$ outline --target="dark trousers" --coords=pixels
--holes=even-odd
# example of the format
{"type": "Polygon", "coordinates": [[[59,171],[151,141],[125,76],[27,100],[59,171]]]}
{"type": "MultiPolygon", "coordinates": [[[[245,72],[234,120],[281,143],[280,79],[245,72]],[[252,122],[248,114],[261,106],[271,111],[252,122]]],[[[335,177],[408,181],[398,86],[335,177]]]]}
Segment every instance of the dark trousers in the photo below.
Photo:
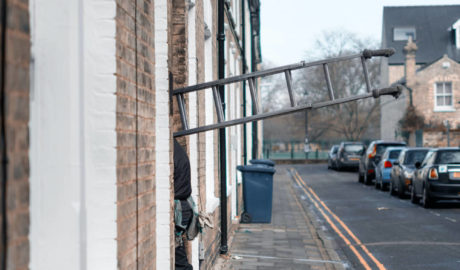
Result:
{"type": "MultiPolygon", "coordinates": [[[[193,270],[193,266],[188,263],[187,256],[184,244],[183,243],[178,246],[176,246],[175,251],[175,269],[178,270],[193,270]]],[[[181,201],[182,211],[182,225],[185,226],[189,227],[187,226],[190,224],[193,213],[193,211],[190,207],[187,201],[183,200],[185,201],[181,201]]],[[[176,225],[176,230],[183,230],[178,227],[176,225]]]]}

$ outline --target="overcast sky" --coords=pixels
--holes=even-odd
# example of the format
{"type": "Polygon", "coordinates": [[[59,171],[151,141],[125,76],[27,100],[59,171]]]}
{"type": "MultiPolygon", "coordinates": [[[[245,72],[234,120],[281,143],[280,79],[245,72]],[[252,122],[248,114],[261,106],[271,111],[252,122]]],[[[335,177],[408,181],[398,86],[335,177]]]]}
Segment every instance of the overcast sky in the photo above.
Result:
{"type": "Polygon", "coordinates": [[[443,5],[460,4],[460,0],[336,0],[261,0],[261,35],[262,57],[264,61],[269,61],[276,65],[289,64],[299,62],[305,58],[305,51],[313,47],[315,39],[321,32],[342,29],[353,32],[361,36],[374,38],[380,42],[383,6],[443,5]]]}

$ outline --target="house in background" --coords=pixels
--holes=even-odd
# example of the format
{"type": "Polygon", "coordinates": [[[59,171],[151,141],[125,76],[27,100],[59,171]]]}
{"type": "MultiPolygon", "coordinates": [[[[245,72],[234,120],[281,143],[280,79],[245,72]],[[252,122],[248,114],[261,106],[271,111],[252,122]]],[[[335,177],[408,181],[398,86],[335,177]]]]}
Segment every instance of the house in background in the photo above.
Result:
{"type": "Polygon", "coordinates": [[[382,57],[381,68],[381,84],[386,85],[400,83],[406,86],[401,97],[395,101],[382,96],[381,103],[381,139],[407,140],[410,145],[425,146],[446,146],[448,133],[451,145],[459,145],[460,139],[460,5],[445,6],[385,7],[383,16],[382,39],[382,47],[395,47],[396,53],[387,59],[382,57]]]}

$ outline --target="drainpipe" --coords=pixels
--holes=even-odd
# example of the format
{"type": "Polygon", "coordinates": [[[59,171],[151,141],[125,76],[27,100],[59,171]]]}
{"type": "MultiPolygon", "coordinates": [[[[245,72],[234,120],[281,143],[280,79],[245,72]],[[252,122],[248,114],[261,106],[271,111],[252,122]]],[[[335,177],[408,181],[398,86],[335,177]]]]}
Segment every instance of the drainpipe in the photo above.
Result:
{"type": "Polygon", "coordinates": [[[8,236],[7,205],[7,170],[8,162],[6,140],[6,97],[5,88],[6,62],[5,58],[6,54],[6,41],[7,7],[7,1],[3,0],[1,3],[2,7],[1,14],[1,46],[0,51],[1,56],[0,85],[0,111],[1,115],[0,132],[0,143],[2,160],[1,167],[1,209],[2,215],[0,252],[0,269],[5,270],[7,269],[8,245],[8,236]]]}
{"type": "MultiPolygon", "coordinates": [[[[253,25],[256,18],[257,14],[254,9],[255,8],[251,8],[251,72],[255,72],[257,69],[255,50],[255,37],[253,25]]],[[[255,122],[252,122],[252,139],[253,143],[252,154],[252,158],[255,159],[257,158],[258,142],[257,138],[258,128],[257,121],[253,121],[255,122]]],[[[255,109],[255,104],[252,104],[252,110],[254,113],[255,109]]]]}
{"type": "MultiPolygon", "coordinates": [[[[242,0],[241,8],[242,18],[242,50],[243,48],[242,57],[242,72],[244,75],[247,71],[246,58],[246,40],[245,9],[245,4],[246,0],[242,0]]],[[[243,164],[246,165],[247,163],[247,128],[246,124],[243,124],[243,164]]],[[[246,117],[246,109],[247,111],[246,104],[246,81],[243,81],[243,117],[246,117]]]]}
{"type": "MultiPolygon", "coordinates": [[[[228,251],[227,238],[227,196],[226,173],[226,135],[225,128],[221,128],[219,131],[219,142],[220,164],[220,198],[221,232],[221,238],[220,253],[225,255],[228,251]]],[[[218,79],[223,79],[225,76],[225,60],[224,56],[225,42],[224,17],[224,0],[218,0],[218,32],[217,36],[218,44],[218,79]]],[[[219,89],[220,98],[223,105],[223,113],[225,117],[225,99],[224,86],[220,84],[219,89]]]]}
{"type": "Polygon", "coordinates": [[[413,105],[413,95],[412,97],[413,93],[413,89],[411,88],[406,85],[405,86],[406,88],[409,92],[409,102],[411,104],[409,104],[411,108],[413,105]]]}

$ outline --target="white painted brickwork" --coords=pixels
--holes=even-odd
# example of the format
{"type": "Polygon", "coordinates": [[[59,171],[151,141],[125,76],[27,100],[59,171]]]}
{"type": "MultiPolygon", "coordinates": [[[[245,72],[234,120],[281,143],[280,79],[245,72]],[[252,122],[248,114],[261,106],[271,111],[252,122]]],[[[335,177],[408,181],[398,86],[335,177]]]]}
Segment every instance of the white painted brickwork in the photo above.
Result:
{"type": "Polygon", "coordinates": [[[30,0],[33,59],[31,89],[30,133],[31,151],[30,159],[31,171],[30,201],[31,217],[30,240],[30,269],[116,269],[117,265],[116,254],[116,114],[116,90],[115,1],[97,0],[63,1],[53,0],[30,0]],[[60,36],[59,43],[55,43],[55,36],[60,36]]]}
{"type": "Polygon", "coordinates": [[[168,12],[167,5],[167,0],[158,0],[154,2],[155,18],[154,24],[155,28],[155,88],[156,101],[155,108],[155,118],[156,149],[155,153],[156,167],[155,169],[156,175],[156,250],[157,254],[156,269],[169,269],[171,264],[172,256],[170,253],[171,238],[173,234],[170,223],[171,219],[171,199],[170,170],[171,162],[169,158],[170,150],[169,108],[168,56],[168,33],[167,16],[168,12]]]}
{"type": "MultiPolygon", "coordinates": [[[[188,84],[193,85],[197,83],[197,67],[196,44],[196,8],[192,7],[188,12],[188,72],[189,77],[188,84]]],[[[198,183],[198,135],[194,134],[189,136],[189,147],[191,172],[192,194],[194,200],[197,205],[200,201],[198,197],[199,186],[198,183]]],[[[189,102],[189,123],[190,127],[196,127],[198,118],[197,97],[197,92],[192,92],[188,94],[189,102]]],[[[194,269],[199,269],[199,236],[192,242],[191,263],[194,269]]]]}

